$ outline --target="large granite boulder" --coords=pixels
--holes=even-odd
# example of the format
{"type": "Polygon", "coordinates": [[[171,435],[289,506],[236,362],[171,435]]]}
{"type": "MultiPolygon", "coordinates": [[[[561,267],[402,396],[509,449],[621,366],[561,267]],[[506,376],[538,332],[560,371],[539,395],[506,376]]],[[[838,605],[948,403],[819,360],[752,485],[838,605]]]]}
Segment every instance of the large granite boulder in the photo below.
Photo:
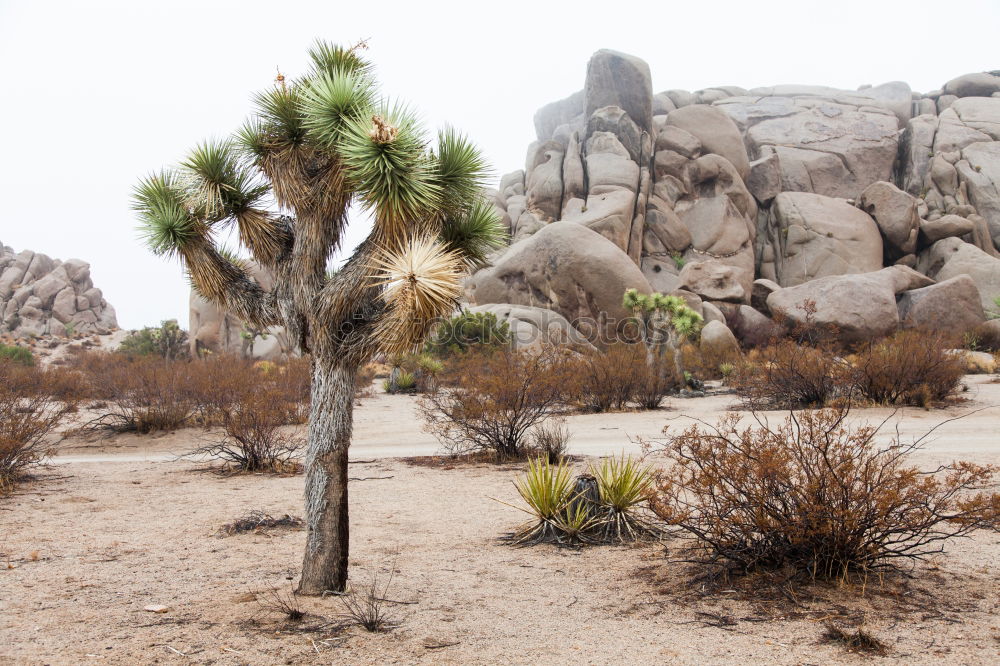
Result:
{"type": "Polygon", "coordinates": [[[723,322],[715,320],[707,323],[701,331],[700,348],[703,357],[718,362],[735,359],[740,353],[740,346],[734,334],[723,322]]]}
{"type": "Polygon", "coordinates": [[[975,226],[973,221],[957,215],[945,215],[932,221],[920,220],[920,240],[922,246],[929,246],[942,239],[952,237],[959,237],[973,233],[975,226]]]}
{"type": "Polygon", "coordinates": [[[993,72],[979,72],[960,76],[947,82],[944,87],[944,93],[962,97],[974,96],[983,97],[989,97],[993,94],[1000,92],[1000,76],[993,72]]]}
{"type": "Polygon", "coordinates": [[[634,56],[607,49],[602,49],[593,54],[588,64],[584,92],[584,117],[588,118],[597,110],[603,107],[614,106],[622,108],[642,130],[649,132],[652,127],[652,98],[651,75],[648,65],[642,60],[634,56]]]}
{"type": "Polygon", "coordinates": [[[805,283],[775,291],[767,299],[767,305],[773,315],[784,320],[788,326],[815,326],[821,330],[834,333],[842,341],[852,343],[884,336],[897,329],[900,323],[896,294],[931,285],[933,281],[904,266],[894,266],[877,271],[867,273],[821,277],[805,283]]]}
{"type": "Polygon", "coordinates": [[[985,310],[996,309],[994,299],[1000,296],[1000,259],[989,255],[975,246],[953,237],[941,240],[935,243],[920,256],[918,267],[920,271],[940,282],[963,275],[969,276],[975,284],[979,292],[980,302],[985,310]]]}
{"type": "Polygon", "coordinates": [[[899,316],[903,326],[909,328],[921,328],[950,333],[963,333],[974,329],[984,323],[986,319],[978,288],[972,278],[963,274],[929,286],[903,292],[898,299],[899,316]]]}
{"type": "Polygon", "coordinates": [[[870,216],[843,200],[810,193],[796,192],[784,192],[776,197],[769,213],[767,239],[761,259],[760,275],[785,287],[795,286],[821,277],[871,272],[883,266],[883,246],[879,229],[870,216]]]}
{"type": "MultiPolygon", "coordinates": [[[[961,182],[965,185],[969,204],[975,207],[976,213],[985,219],[994,246],[1000,249],[1000,141],[987,142],[978,142],[970,145],[962,150],[962,159],[955,165],[961,182]]],[[[1000,111],[1000,99],[996,99],[997,106],[1000,111]]]]}
{"type": "Polygon", "coordinates": [[[776,153],[779,158],[783,191],[804,191],[835,197],[856,198],[871,182],[891,180],[898,147],[899,119],[896,102],[885,102],[864,94],[810,87],[777,86],[772,88],[751,90],[748,96],[727,98],[716,102],[716,106],[730,115],[745,134],[745,141],[752,161],[776,153]]]}
{"type": "Polygon", "coordinates": [[[707,260],[687,263],[681,270],[678,277],[678,288],[690,291],[706,300],[735,302],[739,303],[747,301],[747,295],[736,270],[732,267],[715,260],[707,260]]]}
{"type": "Polygon", "coordinates": [[[106,334],[118,328],[115,310],[104,298],[101,290],[95,287],[91,278],[90,264],[78,259],[62,261],[26,249],[18,253],[0,243],[0,332],[7,332],[19,337],[47,335],[65,336],[72,332],[106,334]]]}
{"type": "Polygon", "coordinates": [[[548,104],[537,111],[534,117],[534,123],[538,141],[545,141],[553,138],[557,128],[564,125],[571,125],[575,123],[582,123],[584,116],[584,91],[580,90],[566,98],[548,104]]]}
{"type": "Polygon", "coordinates": [[[526,183],[526,208],[544,221],[552,221],[561,217],[563,184],[562,178],[564,150],[560,144],[554,141],[547,141],[537,148],[526,183]]]}
{"type": "Polygon", "coordinates": [[[883,238],[883,246],[886,264],[891,264],[906,256],[916,254],[920,223],[917,200],[891,183],[880,181],[869,186],[862,192],[858,205],[873,218],[883,238]]]}
{"type": "Polygon", "coordinates": [[[713,153],[726,158],[735,168],[741,179],[745,181],[750,173],[749,161],[742,137],[736,125],[728,115],[717,107],[706,105],[692,105],[670,112],[666,120],[667,125],[681,129],[699,140],[703,153],[713,153]]]}
{"type": "Polygon", "coordinates": [[[530,237],[513,244],[496,262],[494,266],[480,270],[469,279],[466,292],[469,302],[478,305],[497,303],[525,305],[551,309],[560,314],[589,338],[593,334],[612,333],[618,322],[630,315],[622,306],[623,293],[632,287],[649,294],[651,288],[637,265],[616,245],[596,232],[576,222],[561,221],[547,225],[530,237]]]}
{"type": "Polygon", "coordinates": [[[598,130],[587,139],[584,162],[589,184],[586,205],[577,211],[567,211],[563,218],[586,226],[601,234],[624,251],[628,250],[640,176],[640,167],[630,156],[629,152],[615,134],[598,130]]]}

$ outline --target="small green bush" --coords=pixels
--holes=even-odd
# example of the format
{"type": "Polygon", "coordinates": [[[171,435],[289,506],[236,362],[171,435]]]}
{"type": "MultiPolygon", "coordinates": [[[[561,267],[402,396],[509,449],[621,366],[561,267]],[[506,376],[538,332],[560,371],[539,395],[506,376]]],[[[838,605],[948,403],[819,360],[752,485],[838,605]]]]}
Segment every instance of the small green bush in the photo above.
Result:
{"type": "Polygon", "coordinates": [[[464,311],[440,323],[430,341],[426,345],[427,351],[438,356],[443,356],[467,351],[472,348],[507,348],[512,341],[508,322],[500,322],[493,313],[475,313],[464,311]]]}
{"type": "Polygon", "coordinates": [[[7,360],[25,366],[34,366],[34,357],[29,349],[15,345],[8,345],[0,344],[0,362],[7,360]]]}
{"type": "Polygon", "coordinates": [[[393,394],[406,393],[415,393],[417,390],[417,382],[416,377],[413,373],[403,370],[396,374],[395,381],[389,380],[383,381],[383,390],[387,393],[393,394]]]}
{"type": "Polygon", "coordinates": [[[159,327],[146,327],[132,333],[124,339],[118,349],[119,352],[133,356],[159,356],[167,361],[188,358],[188,351],[187,332],[180,328],[176,320],[164,320],[159,327]]]}

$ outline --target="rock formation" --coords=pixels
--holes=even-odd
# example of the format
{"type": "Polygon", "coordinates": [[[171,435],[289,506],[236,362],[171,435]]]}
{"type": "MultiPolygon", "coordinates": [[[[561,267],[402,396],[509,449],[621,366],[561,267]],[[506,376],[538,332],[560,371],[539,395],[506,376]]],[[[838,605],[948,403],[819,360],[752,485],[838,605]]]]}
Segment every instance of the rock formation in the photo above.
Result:
{"type": "Polygon", "coordinates": [[[104,298],[100,289],[94,287],[90,274],[90,264],[79,259],[69,259],[64,262],[30,250],[18,252],[0,243],[0,331],[23,337],[44,335],[65,336],[73,332],[106,334],[118,328],[115,310],[104,298]]]}
{"type": "Polygon", "coordinates": [[[595,329],[605,332],[622,313],[620,300],[625,288],[678,293],[693,300],[711,321],[725,321],[745,345],[774,327],[771,316],[789,323],[801,322],[815,303],[814,321],[834,326],[849,342],[881,335],[901,326],[929,326],[961,333],[981,324],[1000,289],[1000,72],[972,73],[949,81],[939,90],[920,95],[900,81],[849,91],[816,86],[784,85],[747,90],[729,85],[697,91],[669,90],[654,94],[648,65],[633,56],[602,49],[590,59],[582,91],[541,108],[535,116],[537,140],[529,147],[525,169],[506,174],[490,195],[511,234],[511,245],[467,282],[469,302],[494,308],[518,305],[552,309],[590,338],[595,329]]]}

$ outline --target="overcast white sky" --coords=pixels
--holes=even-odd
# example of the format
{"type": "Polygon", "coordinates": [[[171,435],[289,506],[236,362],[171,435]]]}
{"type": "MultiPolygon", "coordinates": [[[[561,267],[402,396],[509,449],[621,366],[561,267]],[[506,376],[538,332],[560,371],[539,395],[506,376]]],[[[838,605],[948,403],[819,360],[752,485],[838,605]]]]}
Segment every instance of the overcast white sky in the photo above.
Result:
{"type": "Polygon", "coordinates": [[[19,250],[28,248],[60,258],[79,257],[91,262],[94,280],[117,310],[120,324],[129,329],[176,317],[186,326],[188,288],[178,265],[150,255],[137,240],[127,197],[138,176],[180,159],[195,141],[232,132],[250,110],[250,92],[271,85],[277,66],[290,77],[303,72],[306,48],[317,37],[348,44],[366,37],[385,93],[410,101],[432,128],[448,122],[467,132],[485,151],[499,174],[522,167],[527,146],[534,137],[532,118],[537,107],[581,89],[589,54],[602,47],[636,54],[650,63],[655,91],[729,84],[750,87],[783,83],[808,83],[848,88],[902,79],[919,91],[929,90],[962,73],[1000,68],[996,31],[1000,23],[1000,0],[974,0],[886,2],[880,0],[651,2],[372,2],[90,0],[86,1],[0,0],[0,129],[0,242],[19,250]]]}

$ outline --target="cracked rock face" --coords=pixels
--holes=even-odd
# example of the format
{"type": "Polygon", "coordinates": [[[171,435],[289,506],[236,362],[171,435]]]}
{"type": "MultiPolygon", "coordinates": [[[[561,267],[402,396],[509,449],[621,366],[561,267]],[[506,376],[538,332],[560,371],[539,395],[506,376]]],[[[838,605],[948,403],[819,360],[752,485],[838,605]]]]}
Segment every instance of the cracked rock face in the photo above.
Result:
{"type": "Polygon", "coordinates": [[[30,250],[17,251],[0,243],[0,331],[19,337],[47,335],[66,336],[72,333],[89,333],[106,334],[118,328],[115,310],[104,298],[100,289],[94,287],[90,273],[90,264],[78,259],[69,259],[64,262],[30,250]]]}

